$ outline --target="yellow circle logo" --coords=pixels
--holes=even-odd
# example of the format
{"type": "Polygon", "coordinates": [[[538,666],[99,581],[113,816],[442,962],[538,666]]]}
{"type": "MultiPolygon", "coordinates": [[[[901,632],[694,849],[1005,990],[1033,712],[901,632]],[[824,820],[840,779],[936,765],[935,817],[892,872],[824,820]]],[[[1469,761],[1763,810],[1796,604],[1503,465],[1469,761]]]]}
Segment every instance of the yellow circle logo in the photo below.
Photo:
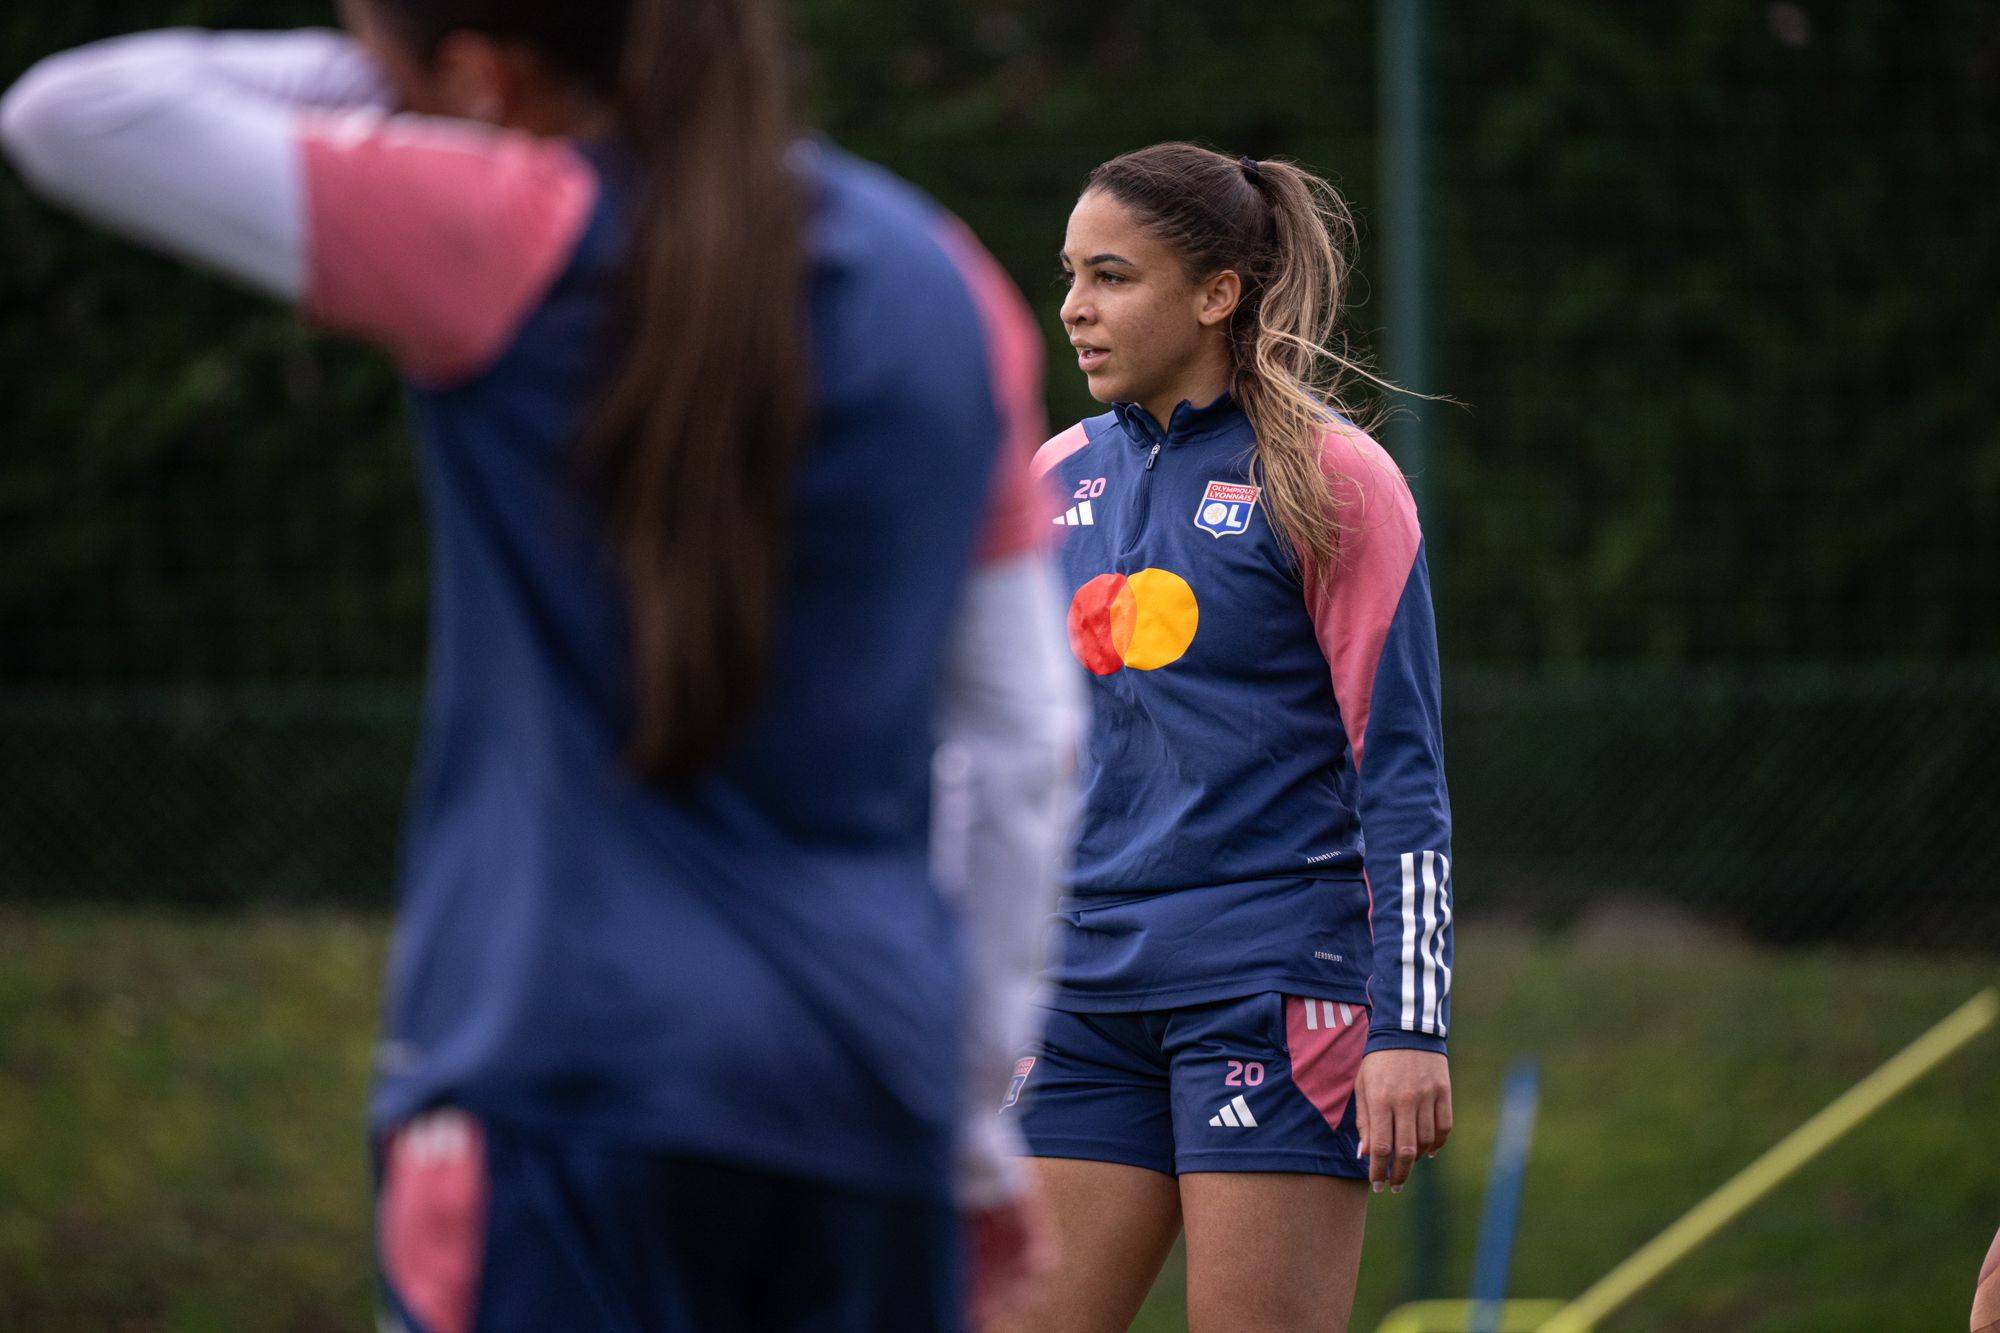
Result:
{"type": "Polygon", "coordinates": [[[1185,654],[1195,635],[1199,617],[1197,601],[1189,584],[1177,573],[1148,567],[1130,575],[1102,574],[1086,582],[1074,595],[1068,615],[1068,637],[1073,653],[1093,674],[1108,675],[1124,667],[1149,671],[1171,664],[1185,654]]]}

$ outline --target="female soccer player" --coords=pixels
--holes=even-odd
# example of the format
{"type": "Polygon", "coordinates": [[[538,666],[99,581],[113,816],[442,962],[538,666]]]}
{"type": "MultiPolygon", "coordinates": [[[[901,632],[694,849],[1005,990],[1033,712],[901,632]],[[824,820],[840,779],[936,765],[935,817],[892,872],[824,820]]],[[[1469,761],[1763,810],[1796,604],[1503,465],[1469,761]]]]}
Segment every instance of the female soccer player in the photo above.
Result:
{"type": "Polygon", "coordinates": [[[1125,1328],[1178,1231],[1187,1232],[1189,1322],[1196,1330],[1344,1328],[1356,1280],[1368,1187],[1400,1189],[1419,1153],[1434,1153],[1452,1127],[1445,1045],[1452,957],[1448,809],[1441,757],[1435,640],[1422,545],[1409,488],[1384,452],[1340,413],[1332,392],[1344,360],[1331,349],[1351,227],[1333,189],[1289,163],[1231,158],[1188,144],[1157,144],[1097,168],[1070,217],[1061,260],[1071,285],[1061,313],[1093,397],[1114,407],[1050,440],[1036,465],[1060,483],[1070,646],[1094,682],[1083,817],[1044,1041],[1017,1065],[1009,1098],[1051,1202],[1063,1256],[1043,1309],[1022,1324],[1042,1332],[1125,1328]]]}
{"type": "Polygon", "coordinates": [[[1058,819],[1071,709],[1053,599],[1035,549],[1049,522],[1026,472],[1039,430],[1037,338],[1019,297],[971,237],[902,183],[790,128],[773,17],[762,0],[352,0],[345,13],[354,35],[157,32],[91,46],[40,64],[0,104],[0,137],[30,183],[94,219],[300,305],[315,321],[388,347],[412,385],[434,548],[427,710],[372,1118],[382,1144],[377,1247],[394,1319],[414,1329],[917,1329],[959,1325],[956,1205],[973,1209],[988,1298],[1033,1265],[1037,1244],[990,1100],[1028,1018],[1033,942],[1065,834],[1058,819]]]}

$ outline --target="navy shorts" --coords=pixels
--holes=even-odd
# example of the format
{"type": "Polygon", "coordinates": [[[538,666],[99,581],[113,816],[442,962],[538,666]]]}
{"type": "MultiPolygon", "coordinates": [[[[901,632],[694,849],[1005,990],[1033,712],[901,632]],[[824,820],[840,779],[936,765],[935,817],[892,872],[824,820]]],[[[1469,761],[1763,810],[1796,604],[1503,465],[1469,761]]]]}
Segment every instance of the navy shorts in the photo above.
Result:
{"type": "Polygon", "coordinates": [[[1116,1162],[1169,1174],[1192,1172],[1296,1172],[1358,1179],[1367,1177],[1367,1161],[1359,1157],[1352,1093],[1367,1037],[1369,1010],[1357,1003],[1267,993],[1163,1011],[1100,1013],[1047,1010],[1044,1038],[1018,1063],[1002,1111],[1016,1120],[1033,1156],[1116,1162]]]}
{"type": "Polygon", "coordinates": [[[923,1331],[962,1328],[957,1219],[949,1201],[877,1196],[723,1163],[510,1131],[451,1109],[412,1120],[380,1146],[376,1240],[385,1328],[418,1333],[568,1329],[710,1333],[923,1331]]]}

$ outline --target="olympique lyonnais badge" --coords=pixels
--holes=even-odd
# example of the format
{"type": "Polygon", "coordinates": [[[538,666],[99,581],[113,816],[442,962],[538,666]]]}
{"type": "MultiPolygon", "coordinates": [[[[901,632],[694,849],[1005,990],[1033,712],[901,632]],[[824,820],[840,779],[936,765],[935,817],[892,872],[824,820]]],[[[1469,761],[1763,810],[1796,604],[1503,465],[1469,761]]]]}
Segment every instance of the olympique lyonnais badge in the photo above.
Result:
{"type": "Polygon", "coordinates": [[[1015,1105],[1035,1063],[1035,1057],[1024,1057],[1017,1062],[1012,1079],[1001,1109],[1006,1109],[1015,1105]]]}
{"type": "Polygon", "coordinates": [[[1218,481],[1209,481],[1194,518],[1195,525],[1217,538],[1246,533],[1261,490],[1259,486],[1218,481]]]}

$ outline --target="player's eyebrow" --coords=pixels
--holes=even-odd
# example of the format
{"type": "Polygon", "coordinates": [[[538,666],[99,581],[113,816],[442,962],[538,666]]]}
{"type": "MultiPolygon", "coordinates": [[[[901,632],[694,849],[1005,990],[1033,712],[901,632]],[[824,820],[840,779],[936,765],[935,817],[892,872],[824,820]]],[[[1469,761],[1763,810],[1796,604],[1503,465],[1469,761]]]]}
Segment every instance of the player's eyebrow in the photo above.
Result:
{"type": "MultiPolygon", "coordinates": [[[[1129,259],[1115,253],[1105,252],[1090,257],[1082,261],[1082,266],[1089,267],[1110,263],[1117,263],[1135,267],[1129,259]]],[[[1059,253],[1058,258],[1060,264],[1066,267],[1072,265],[1067,253],[1059,253]]]]}

